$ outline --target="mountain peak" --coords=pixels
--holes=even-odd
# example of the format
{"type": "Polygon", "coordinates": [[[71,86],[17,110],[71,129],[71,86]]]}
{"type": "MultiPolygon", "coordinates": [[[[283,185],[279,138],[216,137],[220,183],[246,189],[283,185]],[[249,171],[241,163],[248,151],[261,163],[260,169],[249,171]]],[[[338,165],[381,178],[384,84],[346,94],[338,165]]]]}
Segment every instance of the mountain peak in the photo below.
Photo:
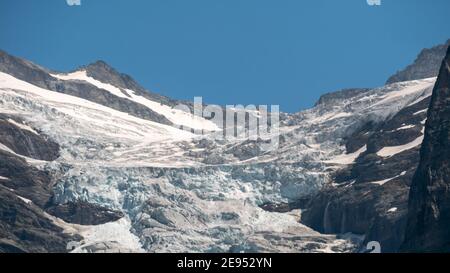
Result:
{"type": "Polygon", "coordinates": [[[406,81],[422,79],[426,78],[435,77],[438,75],[442,60],[445,57],[447,48],[450,46],[450,38],[445,44],[441,44],[430,48],[423,49],[419,54],[413,64],[409,65],[404,70],[399,71],[388,79],[387,84],[406,81]]]}
{"type": "Polygon", "coordinates": [[[97,61],[81,67],[77,70],[85,70],[88,76],[102,82],[111,84],[120,88],[127,89],[132,89],[132,90],[145,92],[145,89],[138,84],[131,76],[118,72],[116,69],[106,62],[102,60],[97,60],[97,61]]]}
{"type": "Polygon", "coordinates": [[[120,74],[110,65],[106,62],[102,60],[98,60],[85,66],[83,68],[87,70],[87,71],[91,71],[95,70],[97,71],[102,70],[106,72],[116,74],[120,74]]]}

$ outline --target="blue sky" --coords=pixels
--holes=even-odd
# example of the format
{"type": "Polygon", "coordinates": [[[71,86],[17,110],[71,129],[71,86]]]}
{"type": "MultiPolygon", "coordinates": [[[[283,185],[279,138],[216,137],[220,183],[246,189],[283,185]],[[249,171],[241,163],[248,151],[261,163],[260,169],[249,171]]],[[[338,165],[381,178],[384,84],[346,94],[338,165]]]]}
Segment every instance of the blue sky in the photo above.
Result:
{"type": "Polygon", "coordinates": [[[342,88],[381,86],[387,77],[413,61],[420,49],[444,42],[450,38],[449,18],[450,0],[382,0],[382,5],[377,7],[367,5],[366,0],[107,0],[82,0],[82,6],[68,6],[65,0],[0,0],[0,48],[14,55],[20,56],[55,70],[67,71],[99,59],[105,60],[120,71],[130,74],[149,90],[176,98],[192,100],[194,96],[202,96],[207,103],[224,104],[279,104],[282,111],[292,112],[312,106],[321,94],[342,88]]]}

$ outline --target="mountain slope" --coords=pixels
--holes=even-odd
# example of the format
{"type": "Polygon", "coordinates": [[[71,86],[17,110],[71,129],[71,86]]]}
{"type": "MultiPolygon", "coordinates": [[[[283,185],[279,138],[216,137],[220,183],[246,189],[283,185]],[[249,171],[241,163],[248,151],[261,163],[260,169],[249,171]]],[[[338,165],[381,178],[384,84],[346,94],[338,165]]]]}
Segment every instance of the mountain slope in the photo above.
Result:
{"type": "MultiPolygon", "coordinates": [[[[375,237],[385,236],[388,229],[397,223],[403,213],[405,195],[408,190],[407,178],[412,176],[414,162],[418,162],[418,153],[427,106],[436,78],[432,78],[396,83],[373,89],[361,89],[326,95],[311,109],[296,114],[282,114],[278,131],[271,132],[279,141],[278,149],[266,150],[261,148],[265,140],[219,139],[211,132],[221,128],[205,119],[187,119],[187,112],[180,113],[172,109],[172,100],[159,100],[157,95],[147,94],[133,81],[101,61],[69,73],[53,72],[3,53],[0,65],[0,111],[5,117],[5,128],[20,128],[20,132],[10,131],[0,139],[0,150],[21,161],[29,168],[48,174],[51,187],[47,187],[42,202],[23,194],[28,188],[24,186],[19,196],[30,199],[32,206],[59,228],[58,234],[73,234],[80,242],[75,251],[219,252],[350,252],[356,250],[361,237],[335,235],[344,232],[366,233],[369,228],[375,237]],[[328,194],[319,204],[325,205],[302,212],[306,202],[327,191],[337,195],[336,201],[328,202],[328,194]],[[198,135],[177,128],[179,124],[201,129],[206,134],[198,135]],[[369,201],[348,210],[360,194],[366,194],[369,201]],[[328,235],[322,234],[300,223],[301,218],[313,218],[311,226],[328,235]],[[393,223],[384,225],[369,225],[377,215],[388,219],[378,223],[393,223]],[[46,148],[58,147],[57,152],[35,149],[38,143],[46,148]],[[368,222],[366,226],[356,226],[360,219],[368,222]],[[146,109],[148,114],[139,114],[136,109],[146,109]],[[364,214],[359,214],[376,207],[376,212],[364,214]],[[348,205],[340,198],[350,196],[348,205]],[[11,139],[24,143],[18,146],[11,139]],[[382,203],[380,197],[390,197],[382,203]]],[[[0,175],[16,184],[21,180],[12,180],[19,163],[7,158],[9,163],[0,175]]],[[[28,251],[45,251],[42,249],[24,248],[28,251]]]]}

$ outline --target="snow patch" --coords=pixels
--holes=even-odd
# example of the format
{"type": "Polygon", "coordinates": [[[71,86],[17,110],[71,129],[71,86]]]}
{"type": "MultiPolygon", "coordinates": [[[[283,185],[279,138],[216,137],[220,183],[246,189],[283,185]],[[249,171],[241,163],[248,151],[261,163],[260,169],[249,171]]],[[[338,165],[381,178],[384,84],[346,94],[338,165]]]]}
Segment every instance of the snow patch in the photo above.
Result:
{"type": "Polygon", "coordinates": [[[148,99],[142,96],[136,95],[135,91],[128,89],[120,89],[110,84],[101,82],[91,77],[87,76],[86,71],[78,71],[70,74],[51,75],[54,77],[64,80],[78,80],[85,81],[99,88],[107,91],[119,97],[124,98],[145,106],[153,111],[162,115],[175,124],[181,126],[186,126],[193,129],[211,131],[217,131],[221,129],[214,123],[201,117],[195,116],[190,113],[177,109],[171,107],[148,99]],[[124,92],[129,95],[124,95],[124,92]]]}
{"type": "Polygon", "coordinates": [[[63,80],[77,80],[84,81],[101,89],[105,90],[116,96],[123,98],[128,98],[122,91],[122,90],[110,84],[104,83],[97,80],[93,78],[88,76],[86,71],[82,70],[81,71],[77,71],[72,73],[66,74],[52,74],[50,75],[54,77],[63,80]]]}
{"type": "Polygon", "coordinates": [[[421,110],[416,112],[413,114],[414,116],[424,113],[428,112],[428,108],[421,110]]]}
{"type": "Polygon", "coordinates": [[[398,208],[396,207],[394,207],[388,210],[389,213],[394,213],[398,211],[398,208]]]}
{"type": "Polygon", "coordinates": [[[403,126],[399,128],[398,127],[395,131],[407,130],[408,129],[414,128],[417,126],[413,125],[407,125],[403,126]]]}
{"type": "Polygon", "coordinates": [[[187,131],[174,128],[170,126],[138,118],[130,115],[90,101],[81,98],[60,93],[44,89],[20,80],[0,71],[0,89],[7,89],[20,90],[39,97],[56,109],[76,119],[85,121],[91,123],[92,127],[96,126],[99,128],[109,127],[112,135],[120,128],[129,131],[126,135],[116,135],[116,137],[129,137],[138,134],[143,138],[155,142],[170,139],[186,140],[195,136],[187,131]]]}
{"type": "Polygon", "coordinates": [[[83,237],[83,241],[81,241],[78,247],[71,252],[74,253],[81,253],[86,252],[85,248],[96,244],[109,243],[107,242],[114,243],[115,248],[113,252],[143,252],[142,246],[138,237],[131,232],[131,221],[126,217],[122,218],[117,221],[100,225],[92,226],[73,224],[68,223],[61,219],[44,212],[44,215],[56,225],[62,228],[66,234],[79,235],[83,237]]]}
{"type": "Polygon", "coordinates": [[[378,152],[377,153],[378,156],[385,157],[390,157],[408,150],[415,148],[423,143],[424,137],[423,135],[416,139],[411,142],[404,145],[397,146],[385,147],[378,152]]]}
{"type": "Polygon", "coordinates": [[[0,150],[7,151],[5,152],[11,153],[16,155],[16,153],[8,147],[5,145],[1,143],[0,144],[0,150]]]}
{"type": "Polygon", "coordinates": [[[403,172],[399,175],[391,178],[379,181],[372,182],[370,183],[375,184],[381,186],[382,186],[388,182],[392,181],[393,180],[402,176],[406,175],[407,172],[405,171],[403,172]]]}
{"type": "MultiPolygon", "coordinates": [[[[436,77],[431,78],[408,82],[408,84],[413,83],[418,83],[413,85],[408,85],[404,88],[402,88],[399,90],[394,91],[390,92],[386,95],[385,95],[383,99],[374,104],[374,106],[387,103],[390,101],[397,99],[403,99],[403,98],[412,96],[421,92],[425,91],[434,85],[435,81],[436,81],[436,77]]],[[[424,99],[425,97],[420,95],[419,99],[420,101],[424,99]]],[[[415,102],[410,103],[415,105],[415,102]]]]}
{"type": "Polygon", "coordinates": [[[33,203],[31,200],[25,198],[18,195],[15,195],[26,204],[29,205],[33,203]]]}
{"type": "Polygon", "coordinates": [[[101,225],[95,226],[90,226],[86,229],[81,230],[80,234],[84,239],[84,244],[78,248],[73,251],[75,253],[80,252],[84,252],[83,249],[84,247],[98,243],[112,242],[120,246],[120,249],[114,251],[124,251],[143,252],[143,250],[138,237],[131,233],[131,224],[130,220],[126,218],[123,218],[115,222],[112,222],[101,225]]]}

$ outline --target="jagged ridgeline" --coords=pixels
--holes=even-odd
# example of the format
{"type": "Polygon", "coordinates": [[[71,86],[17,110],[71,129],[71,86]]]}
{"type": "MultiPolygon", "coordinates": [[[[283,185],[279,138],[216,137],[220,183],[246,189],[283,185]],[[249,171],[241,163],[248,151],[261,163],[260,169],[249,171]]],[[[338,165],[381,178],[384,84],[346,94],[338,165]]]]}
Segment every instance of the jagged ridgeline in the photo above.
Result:
{"type": "MultiPolygon", "coordinates": [[[[354,252],[362,250],[368,241],[379,241],[383,251],[397,251],[403,240],[407,220],[408,194],[413,176],[421,160],[419,152],[424,136],[427,113],[439,66],[434,60],[444,57],[440,46],[421,54],[415,64],[392,78],[387,85],[377,88],[352,88],[324,95],[313,108],[297,113],[281,113],[278,131],[272,133],[279,141],[277,149],[267,150],[260,147],[267,140],[217,139],[223,128],[211,119],[199,117],[192,119],[188,112],[173,108],[180,102],[148,91],[130,77],[99,61],[67,73],[53,71],[0,51],[0,252],[334,252],[354,252]],[[189,130],[180,130],[180,126],[203,132],[198,135],[189,130]]],[[[257,110],[247,114],[261,116],[261,111],[257,110]]],[[[181,102],[193,109],[193,102],[181,102]]]]}
{"type": "Polygon", "coordinates": [[[430,106],[428,112],[428,119],[426,125],[425,137],[420,154],[420,163],[412,182],[409,200],[409,209],[407,231],[405,241],[402,250],[410,252],[450,252],[450,194],[447,192],[450,184],[450,47],[446,57],[442,63],[440,70],[438,79],[434,88],[430,106]]]}

